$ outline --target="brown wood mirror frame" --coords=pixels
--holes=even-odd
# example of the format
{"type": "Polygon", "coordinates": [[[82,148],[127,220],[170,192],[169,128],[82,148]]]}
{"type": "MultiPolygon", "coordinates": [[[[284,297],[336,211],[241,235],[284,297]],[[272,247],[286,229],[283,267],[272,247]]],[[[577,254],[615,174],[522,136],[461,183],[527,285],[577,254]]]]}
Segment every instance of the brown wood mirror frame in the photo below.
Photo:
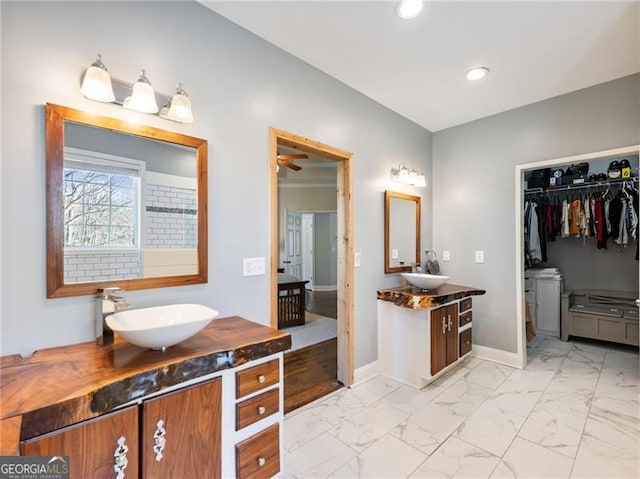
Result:
{"type": "MultiPolygon", "coordinates": [[[[384,230],[384,251],[385,273],[394,273],[412,271],[411,261],[418,265],[421,263],[420,253],[420,248],[421,240],[420,235],[421,201],[421,197],[386,190],[384,195],[385,199],[384,230]],[[415,208],[415,245],[410,245],[405,249],[410,252],[411,248],[415,251],[415,255],[408,264],[395,266],[392,266],[392,262],[400,258],[392,258],[391,249],[394,246],[390,236],[392,232],[392,224],[394,221],[393,200],[398,200],[411,202],[407,204],[415,208]]],[[[398,220],[397,213],[395,210],[396,216],[395,220],[398,220]]],[[[411,221],[410,217],[405,220],[411,221]]],[[[411,238],[405,239],[410,242],[411,238]]],[[[414,225],[407,225],[407,228],[414,225]]]]}
{"type": "Polygon", "coordinates": [[[207,172],[208,152],[206,140],[148,126],[131,123],[113,118],[95,115],[59,105],[47,104],[45,108],[46,154],[46,215],[47,281],[47,297],[51,298],[95,294],[102,288],[117,286],[125,290],[133,290],[207,283],[208,274],[207,183],[207,172]],[[134,136],[193,148],[195,154],[197,198],[196,202],[197,232],[197,270],[196,274],[174,275],[73,283],[64,283],[64,201],[63,182],[65,135],[65,121],[109,130],[134,136]]]}

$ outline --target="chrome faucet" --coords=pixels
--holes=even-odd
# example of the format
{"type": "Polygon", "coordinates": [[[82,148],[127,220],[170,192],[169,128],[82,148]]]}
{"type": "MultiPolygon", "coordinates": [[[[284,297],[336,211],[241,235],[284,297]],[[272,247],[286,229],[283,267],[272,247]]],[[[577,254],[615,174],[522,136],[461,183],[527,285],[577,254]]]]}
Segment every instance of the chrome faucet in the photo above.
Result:
{"type": "Polygon", "coordinates": [[[109,315],[121,310],[127,309],[131,304],[125,298],[119,295],[123,290],[117,287],[109,287],[111,288],[98,289],[99,293],[96,297],[96,343],[101,346],[106,346],[114,343],[114,333],[104,319],[109,315]]]}

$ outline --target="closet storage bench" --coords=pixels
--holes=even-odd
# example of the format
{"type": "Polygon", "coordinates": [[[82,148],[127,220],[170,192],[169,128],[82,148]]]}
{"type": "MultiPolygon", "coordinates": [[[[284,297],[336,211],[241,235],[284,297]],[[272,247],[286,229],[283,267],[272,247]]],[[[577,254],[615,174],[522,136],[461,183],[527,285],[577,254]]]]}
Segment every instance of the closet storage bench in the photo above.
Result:
{"type": "Polygon", "coordinates": [[[638,346],[639,338],[638,308],[633,301],[638,297],[638,292],[629,292],[598,290],[576,290],[563,293],[561,303],[561,339],[566,342],[570,336],[597,339],[638,346]]]}

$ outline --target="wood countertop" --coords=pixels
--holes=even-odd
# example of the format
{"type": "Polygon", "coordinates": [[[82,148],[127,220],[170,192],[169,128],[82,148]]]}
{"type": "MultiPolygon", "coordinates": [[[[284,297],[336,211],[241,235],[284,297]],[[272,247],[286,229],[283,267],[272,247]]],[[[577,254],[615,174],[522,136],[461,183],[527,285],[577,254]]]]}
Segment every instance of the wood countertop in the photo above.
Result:
{"type": "Polygon", "coordinates": [[[195,336],[162,352],[135,346],[118,338],[113,345],[101,347],[92,342],[37,351],[30,357],[22,358],[18,355],[0,357],[0,437],[3,451],[13,450],[9,443],[16,435],[16,427],[20,429],[21,440],[52,431],[103,414],[131,401],[180,383],[212,373],[240,365],[291,348],[291,338],[289,334],[237,317],[229,317],[215,320],[195,336]]]}
{"type": "Polygon", "coordinates": [[[477,295],[484,295],[487,291],[470,287],[446,283],[436,289],[425,291],[413,286],[408,286],[389,289],[378,290],[377,295],[377,299],[394,303],[395,305],[411,309],[427,309],[432,308],[467,297],[477,295]]]}

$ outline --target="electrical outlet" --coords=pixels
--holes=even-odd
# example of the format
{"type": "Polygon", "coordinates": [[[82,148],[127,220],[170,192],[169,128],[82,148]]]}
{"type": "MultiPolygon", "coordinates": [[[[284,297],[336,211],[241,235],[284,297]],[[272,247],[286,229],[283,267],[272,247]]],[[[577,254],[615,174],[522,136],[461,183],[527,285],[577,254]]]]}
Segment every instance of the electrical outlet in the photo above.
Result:
{"type": "Polygon", "coordinates": [[[361,267],[361,264],[362,252],[359,250],[355,252],[354,257],[354,267],[357,268],[361,267]]]}
{"type": "Polygon", "coordinates": [[[243,258],[243,276],[253,276],[266,275],[265,257],[257,257],[255,258],[243,258]]]}
{"type": "Polygon", "coordinates": [[[399,253],[398,249],[392,249],[391,252],[391,259],[397,260],[399,257],[399,253]]]}
{"type": "Polygon", "coordinates": [[[443,261],[450,261],[450,251],[447,250],[443,250],[443,261]]]}
{"type": "Polygon", "coordinates": [[[484,263],[485,261],[484,255],[484,251],[475,251],[475,263],[484,263]]]}

